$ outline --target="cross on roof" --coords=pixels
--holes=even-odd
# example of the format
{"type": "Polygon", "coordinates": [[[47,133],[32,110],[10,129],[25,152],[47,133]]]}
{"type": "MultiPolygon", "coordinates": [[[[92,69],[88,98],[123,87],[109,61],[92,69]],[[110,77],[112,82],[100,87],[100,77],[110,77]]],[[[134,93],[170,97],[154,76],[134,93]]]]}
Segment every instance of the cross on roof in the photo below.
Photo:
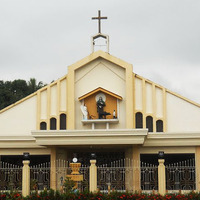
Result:
{"type": "Polygon", "coordinates": [[[99,32],[100,34],[101,32],[101,20],[103,19],[107,19],[107,17],[101,17],[101,12],[99,9],[98,13],[98,17],[92,17],[92,20],[96,20],[97,19],[98,20],[99,32]]]}

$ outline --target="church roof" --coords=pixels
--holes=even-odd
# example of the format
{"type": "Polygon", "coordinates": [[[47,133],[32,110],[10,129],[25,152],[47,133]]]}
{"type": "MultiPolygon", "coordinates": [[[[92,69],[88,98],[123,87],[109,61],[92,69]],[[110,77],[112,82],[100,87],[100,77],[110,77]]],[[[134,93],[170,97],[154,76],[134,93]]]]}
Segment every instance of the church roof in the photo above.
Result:
{"type": "Polygon", "coordinates": [[[82,100],[93,94],[97,93],[98,92],[103,92],[112,96],[120,100],[122,100],[122,97],[105,89],[100,87],[96,88],[95,90],[93,90],[90,92],[78,98],[80,100],[82,100]]]}

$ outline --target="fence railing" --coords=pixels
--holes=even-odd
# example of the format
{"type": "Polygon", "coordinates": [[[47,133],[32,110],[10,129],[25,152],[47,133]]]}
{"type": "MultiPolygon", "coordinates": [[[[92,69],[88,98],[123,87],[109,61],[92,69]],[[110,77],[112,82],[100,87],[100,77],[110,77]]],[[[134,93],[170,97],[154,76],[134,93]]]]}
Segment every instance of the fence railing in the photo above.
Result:
{"type": "Polygon", "coordinates": [[[141,185],[141,190],[158,190],[158,166],[146,163],[141,162],[140,172],[141,178],[140,177],[141,185]]]}
{"type": "MultiPolygon", "coordinates": [[[[110,163],[109,165],[105,165],[97,166],[97,172],[96,176],[97,180],[97,188],[102,192],[108,192],[109,190],[122,191],[134,191],[134,184],[138,184],[138,188],[142,190],[147,191],[158,190],[158,184],[159,186],[158,177],[158,166],[142,162],[137,162],[129,159],[125,159],[110,163]],[[134,182],[137,176],[138,183],[134,182]]],[[[50,166],[50,163],[46,163],[30,167],[30,186],[32,190],[34,189],[41,190],[46,189],[50,189],[51,176],[53,172],[55,173],[57,190],[58,189],[62,188],[65,180],[66,176],[72,174],[72,169],[67,161],[58,160],[54,162],[54,167],[50,166]]],[[[166,190],[172,191],[183,190],[196,190],[196,181],[195,160],[191,159],[183,162],[180,162],[164,166],[165,168],[166,186],[166,190]]],[[[17,190],[22,190],[22,167],[2,162],[0,162],[0,191],[17,190]]],[[[90,166],[82,166],[78,169],[83,178],[78,183],[78,188],[80,191],[89,190],[89,181],[90,177],[89,170],[90,166]]]]}
{"type": "Polygon", "coordinates": [[[20,166],[15,165],[6,163],[4,162],[0,162],[0,191],[4,191],[11,190],[9,191],[17,190],[21,190],[22,188],[22,167],[20,166]]]}
{"type": "Polygon", "coordinates": [[[37,165],[35,165],[30,167],[30,182],[31,186],[30,186],[32,190],[39,190],[50,189],[50,171],[51,169],[50,162],[49,162],[37,165]]]}
{"type": "Polygon", "coordinates": [[[195,166],[195,162],[194,158],[189,160],[172,164],[166,166],[166,189],[169,190],[195,190],[196,188],[196,177],[195,166]]]}

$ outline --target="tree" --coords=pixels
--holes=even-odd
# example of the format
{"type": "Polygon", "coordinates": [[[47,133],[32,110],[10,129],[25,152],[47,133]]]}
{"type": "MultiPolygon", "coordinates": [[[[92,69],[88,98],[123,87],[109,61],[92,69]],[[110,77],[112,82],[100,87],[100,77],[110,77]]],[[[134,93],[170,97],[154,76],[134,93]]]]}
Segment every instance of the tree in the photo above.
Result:
{"type": "Polygon", "coordinates": [[[35,78],[32,78],[28,81],[24,81],[26,80],[19,79],[12,81],[6,81],[0,80],[0,110],[10,105],[32,93],[46,85],[42,82],[40,81],[37,85],[37,82],[35,78]]]}

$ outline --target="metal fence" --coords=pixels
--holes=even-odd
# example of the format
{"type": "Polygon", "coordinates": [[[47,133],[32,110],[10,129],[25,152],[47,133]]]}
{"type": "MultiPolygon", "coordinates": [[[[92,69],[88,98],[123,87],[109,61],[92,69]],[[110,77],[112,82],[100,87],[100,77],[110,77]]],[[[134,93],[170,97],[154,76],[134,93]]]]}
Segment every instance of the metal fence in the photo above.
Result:
{"type": "Polygon", "coordinates": [[[37,165],[35,165],[30,167],[30,182],[31,186],[30,186],[32,190],[39,190],[50,189],[50,172],[51,168],[50,166],[50,162],[49,162],[37,165]]]}
{"type": "Polygon", "coordinates": [[[97,186],[100,191],[106,193],[109,191],[107,190],[113,190],[121,192],[128,190],[131,191],[132,189],[132,184],[131,186],[132,181],[133,173],[132,161],[129,159],[123,159],[110,163],[108,166],[107,164],[98,166],[97,169],[97,186]]]}
{"type": "Polygon", "coordinates": [[[189,160],[172,164],[166,166],[166,189],[169,190],[195,190],[196,188],[196,183],[195,166],[195,162],[194,158],[189,160]]]}
{"type": "Polygon", "coordinates": [[[141,190],[158,190],[158,166],[142,162],[141,163],[140,169],[141,179],[140,177],[141,183],[141,190]]]}
{"type": "Polygon", "coordinates": [[[2,162],[0,162],[0,191],[5,191],[9,190],[10,191],[17,190],[21,190],[22,188],[22,167],[20,166],[15,165],[2,162]]]}

